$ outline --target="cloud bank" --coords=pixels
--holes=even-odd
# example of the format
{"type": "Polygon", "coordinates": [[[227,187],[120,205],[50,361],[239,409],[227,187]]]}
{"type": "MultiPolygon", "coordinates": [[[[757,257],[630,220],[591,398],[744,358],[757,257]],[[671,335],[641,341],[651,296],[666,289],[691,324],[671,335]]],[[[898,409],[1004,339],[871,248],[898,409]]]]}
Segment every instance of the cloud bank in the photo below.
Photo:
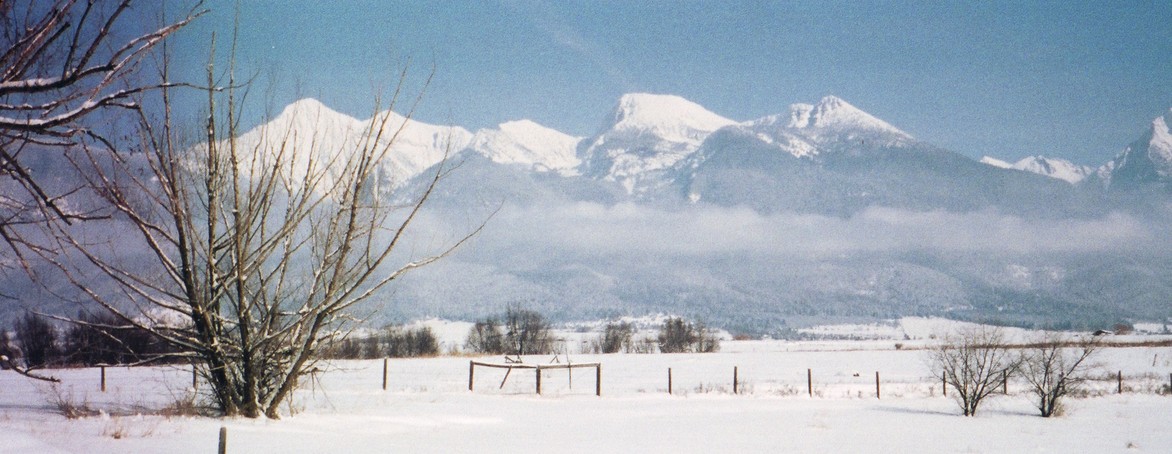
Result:
{"type": "Polygon", "coordinates": [[[849,218],[791,213],[764,215],[747,208],[697,207],[680,212],[627,203],[610,206],[595,203],[581,202],[568,204],[507,206],[492,220],[475,248],[499,253],[503,249],[518,251],[554,250],[589,255],[638,254],[696,254],[731,253],[816,255],[861,252],[898,252],[913,251],[1015,253],[1073,253],[1142,250],[1162,246],[1152,226],[1128,214],[1114,213],[1098,218],[1049,220],[1027,219],[990,210],[964,213],[937,211],[923,212],[871,207],[849,218]]]}

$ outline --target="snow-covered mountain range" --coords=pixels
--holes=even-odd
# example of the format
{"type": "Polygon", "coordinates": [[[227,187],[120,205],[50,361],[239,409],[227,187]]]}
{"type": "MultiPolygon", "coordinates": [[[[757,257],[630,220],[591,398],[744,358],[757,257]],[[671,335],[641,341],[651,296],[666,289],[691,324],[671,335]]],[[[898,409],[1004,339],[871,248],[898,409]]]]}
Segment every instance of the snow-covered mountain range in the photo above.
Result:
{"type": "MultiPolygon", "coordinates": [[[[643,195],[670,184],[703,165],[720,143],[705,144],[710,137],[739,139],[738,147],[760,147],[803,159],[813,159],[825,154],[857,154],[872,150],[926,146],[908,134],[832,95],[814,104],[795,103],[786,112],[746,121],[729,120],[679,96],[638,93],[622,96],[598,133],[586,138],[572,136],[527,120],[511,121],[473,133],[458,126],[432,125],[411,119],[398,134],[384,174],[397,188],[440,161],[445,154],[476,153],[498,164],[516,165],[537,172],[551,172],[569,178],[581,177],[618,183],[629,195],[643,195]]],[[[1116,189],[1165,184],[1172,175],[1172,135],[1168,128],[1170,114],[1155,119],[1146,133],[1104,165],[1095,168],[1052,157],[1030,156],[1013,163],[986,156],[978,162],[994,167],[1032,173],[1080,185],[1089,179],[1104,187],[1116,189]]],[[[291,139],[300,147],[314,146],[323,150],[346,150],[361,142],[362,135],[372,120],[359,120],[333,110],[313,99],[304,99],[286,107],[275,119],[240,136],[242,144],[291,139]]],[[[388,110],[375,118],[387,117],[393,128],[405,123],[403,117],[388,110]]]]}
{"type": "MultiPolygon", "coordinates": [[[[1172,314],[1172,245],[1166,241],[1166,227],[1172,220],[1172,135],[1172,110],[1108,163],[1096,169],[1038,155],[1013,163],[987,158],[980,161],[925,143],[837,97],[779,107],[779,113],[745,121],[725,118],[676,95],[630,94],[622,97],[592,137],[575,137],[523,119],[472,132],[456,126],[432,125],[383,112],[392,131],[403,124],[379,179],[387,197],[409,197],[446,154],[462,164],[442,181],[415,228],[416,242],[403,250],[425,251],[445,238],[458,238],[491,213],[497,213],[474,241],[441,262],[406,275],[382,301],[376,322],[435,316],[471,320],[520,302],[562,321],[666,313],[699,318],[732,331],[779,333],[809,323],[924,315],[1051,326],[1096,326],[1129,320],[1159,320],[1172,314]]],[[[370,121],[350,118],[314,100],[301,100],[238,139],[242,145],[287,142],[313,151],[305,158],[327,160],[358,145],[370,121]]]]}

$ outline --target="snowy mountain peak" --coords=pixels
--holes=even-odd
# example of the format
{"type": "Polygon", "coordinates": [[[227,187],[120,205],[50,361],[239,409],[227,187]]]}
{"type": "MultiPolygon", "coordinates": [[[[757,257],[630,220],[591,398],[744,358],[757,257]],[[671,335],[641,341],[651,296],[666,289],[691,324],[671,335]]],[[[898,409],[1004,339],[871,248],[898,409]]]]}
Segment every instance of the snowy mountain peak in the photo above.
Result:
{"type": "Polygon", "coordinates": [[[915,141],[910,135],[834,96],[826,96],[816,104],[797,103],[790,106],[788,114],[778,114],[739,124],[736,128],[751,137],[799,158],[806,158],[828,153],[847,151],[857,151],[864,148],[879,146],[905,146],[915,141]]]}
{"type": "MultiPolygon", "coordinates": [[[[1172,108],[1169,112],[1163,116],[1154,119],[1151,127],[1152,137],[1149,143],[1149,157],[1162,164],[1163,170],[1172,170],[1172,130],[1169,126],[1169,122],[1172,121],[1172,108]]],[[[1163,175],[1168,177],[1168,172],[1163,175]]]]}
{"type": "Polygon", "coordinates": [[[281,117],[295,115],[311,115],[315,116],[323,112],[339,114],[320,101],[314,98],[303,98],[292,103],[285,107],[277,117],[281,117]]]}
{"type": "Polygon", "coordinates": [[[581,138],[568,135],[529,120],[518,120],[500,124],[496,129],[480,129],[471,140],[470,148],[497,163],[523,165],[539,171],[557,171],[564,175],[576,174],[576,169],[580,162],[576,155],[576,147],[581,138]]]}
{"type": "Polygon", "coordinates": [[[314,98],[304,98],[287,105],[279,114],[266,124],[256,128],[245,134],[258,133],[263,130],[270,134],[282,134],[287,131],[303,134],[315,133],[321,135],[329,134],[321,130],[334,130],[337,138],[350,134],[362,126],[362,122],[352,117],[334,110],[314,98]]]}
{"type": "Polygon", "coordinates": [[[699,105],[679,96],[641,93],[625,94],[620,99],[612,115],[612,123],[605,129],[610,130],[638,130],[658,133],[672,139],[692,140],[735,122],[711,112],[699,105]]]}
{"type": "Polygon", "coordinates": [[[910,139],[911,136],[889,124],[863,111],[835,96],[825,96],[816,105],[804,104],[794,104],[791,108],[790,119],[788,127],[802,129],[820,129],[840,131],[845,130],[858,130],[887,133],[910,139]]]}
{"type": "Polygon", "coordinates": [[[595,137],[579,144],[579,154],[583,159],[583,173],[596,177],[620,182],[630,191],[634,191],[637,181],[648,173],[666,169],[695,151],[712,132],[735,123],[679,96],[636,93],[622,96],[612,114],[606,127],[595,137]]]}
{"type": "Polygon", "coordinates": [[[1153,184],[1164,185],[1167,189],[1172,190],[1172,130],[1168,127],[1172,119],[1172,108],[1167,113],[1154,119],[1146,133],[1128,146],[1113,160],[1102,167],[1098,172],[1110,188],[1129,188],[1153,184]]]}
{"type": "MultiPolygon", "coordinates": [[[[273,153],[282,148],[294,151],[294,167],[300,171],[309,168],[310,161],[336,155],[349,156],[362,146],[372,146],[364,137],[373,123],[386,128],[378,146],[390,145],[390,152],[380,171],[381,187],[389,190],[404,184],[411,178],[442,160],[447,151],[457,151],[465,148],[471,139],[471,133],[461,128],[432,125],[412,120],[392,111],[379,112],[373,119],[359,120],[334,110],[316,99],[304,98],[288,105],[273,119],[242,134],[237,139],[244,149],[256,149],[263,153],[273,153]],[[387,142],[393,137],[394,143],[387,142]]],[[[330,180],[323,182],[328,185],[330,180]]]]}
{"type": "Polygon", "coordinates": [[[1066,181],[1072,184],[1078,183],[1094,172],[1095,168],[1075,164],[1067,160],[1055,158],[1049,158],[1042,156],[1032,156],[1024,158],[1012,164],[986,155],[979,162],[996,167],[1025,171],[1066,181]]]}

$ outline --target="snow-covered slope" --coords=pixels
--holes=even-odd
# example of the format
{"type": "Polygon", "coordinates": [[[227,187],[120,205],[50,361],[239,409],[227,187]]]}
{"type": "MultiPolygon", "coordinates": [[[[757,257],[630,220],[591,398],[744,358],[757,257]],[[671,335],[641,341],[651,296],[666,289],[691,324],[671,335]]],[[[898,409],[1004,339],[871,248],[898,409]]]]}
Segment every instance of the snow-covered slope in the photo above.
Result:
{"type": "Polygon", "coordinates": [[[768,116],[735,126],[744,133],[796,157],[811,157],[822,153],[870,147],[906,145],[914,141],[910,135],[834,96],[826,96],[816,104],[792,104],[788,113],[768,116]]]}
{"type": "Polygon", "coordinates": [[[801,131],[803,136],[815,141],[822,141],[834,139],[874,137],[886,139],[889,143],[897,143],[912,140],[910,135],[834,96],[825,96],[816,105],[802,104],[795,104],[791,106],[788,122],[786,128],[801,131]]]}
{"type": "Polygon", "coordinates": [[[678,96],[639,93],[623,95],[606,125],[599,134],[579,144],[579,154],[583,159],[583,173],[588,176],[621,182],[632,193],[640,179],[653,172],[669,168],[698,149],[709,134],[723,127],[735,124],[735,122],[711,112],[696,104],[678,96]]]}
{"type": "Polygon", "coordinates": [[[568,135],[528,120],[521,120],[503,123],[495,129],[482,129],[476,132],[469,145],[471,149],[489,158],[494,162],[505,164],[519,164],[537,171],[554,171],[567,176],[576,174],[580,161],[576,155],[576,148],[582,138],[568,135]]]}
{"type": "Polygon", "coordinates": [[[292,164],[294,172],[305,172],[311,161],[318,165],[328,165],[356,153],[364,147],[391,145],[388,158],[383,164],[382,180],[387,184],[383,189],[392,189],[403,184],[413,177],[439,162],[447,151],[454,153],[464,148],[471,141],[471,133],[459,127],[438,126],[407,119],[392,111],[381,112],[371,119],[359,120],[331,109],[315,99],[307,98],[292,103],[269,122],[251,129],[238,137],[237,143],[240,150],[259,150],[265,158],[254,165],[271,165],[270,160],[278,153],[295,157],[292,164]],[[377,146],[369,142],[376,135],[369,133],[371,126],[385,125],[377,146]]]}
{"type": "Polygon", "coordinates": [[[1050,158],[1042,156],[1032,156],[1024,158],[1014,163],[1010,163],[996,158],[985,156],[979,161],[995,167],[1025,171],[1066,181],[1073,184],[1079,183],[1094,172],[1095,168],[1075,164],[1067,160],[1056,158],[1050,158]]]}
{"type": "Polygon", "coordinates": [[[1165,115],[1155,118],[1144,135],[1128,146],[1111,161],[1100,168],[1098,174],[1110,189],[1129,189],[1152,185],[1163,186],[1167,189],[1171,187],[1172,179],[1172,129],[1168,126],[1172,121],[1172,108],[1165,115]]]}

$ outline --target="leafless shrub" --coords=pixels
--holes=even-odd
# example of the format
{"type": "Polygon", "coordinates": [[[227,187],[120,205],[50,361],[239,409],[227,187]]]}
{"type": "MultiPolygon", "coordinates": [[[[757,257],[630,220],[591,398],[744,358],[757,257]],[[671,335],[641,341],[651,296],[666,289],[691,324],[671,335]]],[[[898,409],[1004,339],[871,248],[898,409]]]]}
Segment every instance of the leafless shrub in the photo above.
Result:
{"type": "Polygon", "coordinates": [[[1020,369],[1021,375],[1029,385],[1028,390],[1035,400],[1035,406],[1043,417],[1060,416],[1063,411],[1063,398],[1069,395],[1078,395],[1083,392],[1087,384],[1092,378],[1090,373],[1095,366],[1091,361],[1100,349],[1099,341],[1100,337],[1092,336],[1074,340],[1060,334],[1055,333],[1044,336],[1041,340],[1022,352],[1020,360],[1020,369]]]}
{"type": "Polygon", "coordinates": [[[475,322],[472,328],[470,329],[464,345],[466,350],[471,353],[486,354],[505,354],[504,337],[500,327],[500,322],[491,317],[486,319],[475,322]]]}
{"type": "Polygon", "coordinates": [[[719,339],[701,323],[692,323],[677,317],[672,317],[666,321],[660,331],[657,340],[660,353],[679,353],[683,352],[708,353],[719,351],[720,345],[719,339]]]}
{"type": "Polygon", "coordinates": [[[68,419],[76,419],[100,415],[100,411],[92,407],[87,400],[78,401],[73,394],[72,389],[65,391],[57,384],[52,384],[49,388],[47,399],[57,412],[68,419]]]}
{"type": "Polygon", "coordinates": [[[1009,351],[1008,342],[1004,330],[999,327],[981,325],[959,329],[954,333],[943,336],[939,342],[927,349],[929,366],[936,378],[944,380],[950,388],[947,392],[955,398],[965,416],[974,416],[981,403],[999,389],[1004,375],[1012,373],[1017,370],[1021,358],[1009,351]]]}
{"type": "Polygon", "coordinates": [[[638,349],[637,341],[634,338],[635,329],[633,324],[626,322],[610,322],[605,325],[601,334],[595,339],[590,341],[589,348],[591,353],[601,354],[620,353],[636,353],[638,349]]]}

